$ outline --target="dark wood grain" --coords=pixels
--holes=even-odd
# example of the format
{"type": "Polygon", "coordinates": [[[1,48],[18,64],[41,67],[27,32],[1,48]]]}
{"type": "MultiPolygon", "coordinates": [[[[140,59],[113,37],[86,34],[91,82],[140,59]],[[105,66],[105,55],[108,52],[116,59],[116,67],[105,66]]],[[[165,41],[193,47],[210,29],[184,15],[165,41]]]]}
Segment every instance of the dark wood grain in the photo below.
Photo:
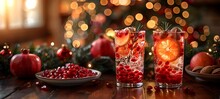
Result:
{"type": "Polygon", "coordinates": [[[13,77],[5,79],[0,81],[0,98],[2,98],[6,97],[6,99],[219,99],[220,97],[220,89],[219,82],[204,82],[195,80],[194,78],[190,76],[185,73],[184,75],[183,82],[183,86],[181,87],[187,87],[193,89],[195,93],[194,95],[188,94],[184,92],[182,88],[176,89],[162,89],[159,91],[155,92],[154,88],[152,91],[147,91],[147,87],[150,86],[155,86],[155,84],[154,80],[149,80],[145,79],[144,84],[145,85],[139,88],[128,88],[116,87],[115,84],[115,75],[113,74],[103,74],[100,79],[86,83],[81,85],[68,87],[59,87],[55,86],[47,85],[48,89],[48,91],[41,90],[35,83],[38,79],[28,80],[20,80],[13,77]],[[112,86],[107,86],[106,83],[108,83],[112,86]]]}

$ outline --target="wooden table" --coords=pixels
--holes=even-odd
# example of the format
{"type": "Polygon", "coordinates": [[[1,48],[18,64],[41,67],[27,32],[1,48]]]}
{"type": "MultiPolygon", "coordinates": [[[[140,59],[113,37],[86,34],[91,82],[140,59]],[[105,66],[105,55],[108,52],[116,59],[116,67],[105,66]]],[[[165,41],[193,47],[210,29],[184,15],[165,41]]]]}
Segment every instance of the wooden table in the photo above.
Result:
{"type": "Polygon", "coordinates": [[[192,77],[186,74],[187,73],[184,74],[183,83],[183,87],[185,87],[193,89],[195,93],[195,95],[188,94],[184,92],[182,88],[178,89],[162,89],[158,92],[153,91],[155,90],[149,91],[147,90],[147,86],[152,85],[150,86],[155,86],[155,82],[150,80],[145,80],[144,82],[144,86],[139,88],[124,88],[116,87],[115,84],[115,77],[114,73],[112,74],[103,74],[99,80],[89,82],[85,84],[79,86],[65,87],[59,87],[47,85],[49,91],[41,90],[35,83],[38,79],[26,80],[21,80],[17,79],[14,77],[8,77],[10,78],[0,80],[0,98],[13,99],[113,99],[167,99],[220,99],[220,88],[219,83],[201,82],[197,81],[192,77]],[[107,86],[106,83],[108,83],[113,86],[107,86]]]}

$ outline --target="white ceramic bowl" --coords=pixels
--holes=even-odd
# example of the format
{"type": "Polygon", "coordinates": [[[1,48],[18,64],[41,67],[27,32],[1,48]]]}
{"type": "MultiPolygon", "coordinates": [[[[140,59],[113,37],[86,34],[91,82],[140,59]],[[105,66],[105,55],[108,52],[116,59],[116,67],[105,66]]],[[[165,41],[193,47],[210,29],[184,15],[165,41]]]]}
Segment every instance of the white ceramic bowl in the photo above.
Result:
{"type": "Polygon", "coordinates": [[[101,76],[101,72],[97,70],[91,69],[89,69],[93,71],[91,72],[95,72],[98,74],[95,76],[87,77],[83,78],[79,78],[65,79],[54,79],[43,77],[41,75],[44,71],[39,72],[35,74],[36,78],[42,81],[52,85],[59,86],[70,86],[79,85],[87,82],[93,80],[97,79],[101,76]]]}

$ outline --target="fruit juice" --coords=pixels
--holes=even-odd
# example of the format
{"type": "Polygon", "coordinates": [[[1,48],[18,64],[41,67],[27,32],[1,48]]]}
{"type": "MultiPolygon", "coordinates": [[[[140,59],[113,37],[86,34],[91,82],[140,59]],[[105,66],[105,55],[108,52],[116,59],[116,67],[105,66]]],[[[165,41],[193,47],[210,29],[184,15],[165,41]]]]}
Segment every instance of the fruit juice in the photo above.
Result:
{"type": "Polygon", "coordinates": [[[135,31],[135,29],[131,28],[126,28],[122,30],[117,30],[115,31],[116,35],[115,39],[115,43],[116,49],[115,47],[116,52],[115,56],[116,60],[116,74],[117,86],[126,87],[141,87],[143,84],[143,76],[144,62],[145,36],[145,31],[135,31]]]}
{"type": "Polygon", "coordinates": [[[183,69],[184,57],[184,32],[168,31],[154,31],[153,34],[154,45],[153,46],[154,59],[155,71],[155,78],[157,86],[158,86],[161,88],[177,88],[181,86],[182,84],[183,69]]]}

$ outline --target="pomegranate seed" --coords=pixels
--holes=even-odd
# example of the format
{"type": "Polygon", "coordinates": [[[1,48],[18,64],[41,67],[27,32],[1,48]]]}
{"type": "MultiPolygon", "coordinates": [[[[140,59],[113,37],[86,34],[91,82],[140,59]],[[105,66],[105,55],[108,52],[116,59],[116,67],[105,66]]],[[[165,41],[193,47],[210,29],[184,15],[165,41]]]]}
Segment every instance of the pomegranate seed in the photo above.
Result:
{"type": "Polygon", "coordinates": [[[158,86],[154,86],[155,91],[158,92],[160,91],[160,88],[158,86]]]}
{"type": "Polygon", "coordinates": [[[147,89],[147,91],[152,91],[153,87],[152,86],[148,86],[147,89]]]}
{"type": "Polygon", "coordinates": [[[113,87],[112,83],[107,82],[106,85],[108,88],[113,88],[113,87]]]}
{"type": "Polygon", "coordinates": [[[48,91],[48,89],[46,85],[43,85],[40,89],[44,91],[48,91]]]}
{"type": "Polygon", "coordinates": [[[195,95],[195,94],[194,90],[188,87],[183,87],[183,91],[185,94],[194,95],[195,95]]]}

